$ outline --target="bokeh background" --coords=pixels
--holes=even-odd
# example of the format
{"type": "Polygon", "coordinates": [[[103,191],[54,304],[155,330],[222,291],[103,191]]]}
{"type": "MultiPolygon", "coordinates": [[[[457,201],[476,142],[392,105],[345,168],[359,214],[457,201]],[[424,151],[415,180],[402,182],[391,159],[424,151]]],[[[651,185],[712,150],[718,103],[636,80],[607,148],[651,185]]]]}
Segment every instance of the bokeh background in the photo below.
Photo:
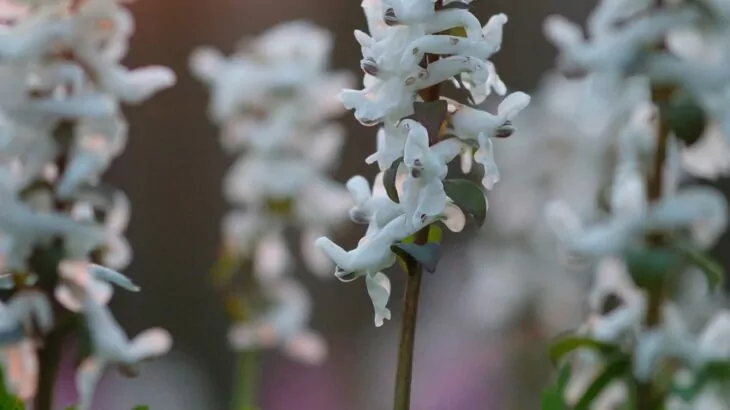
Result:
{"type": "MultiPolygon", "coordinates": [[[[359,49],[352,35],[353,29],[366,27],[359,0],[218,0],[165,2],[146,0],[129,5],[138,21],[127,65],[135,66],[153,63],[172,67],[180,78],[177,86],[141,106],[127,110],[132,132],[127,151],[115,163],[107,179],[127,192],[134,206],[128,235],[134,249],[134,261],[126,271],[144,290],[136,294],[120,293],[112,304],[120,321],[131,335],[152,325],[164,326],[175,336],[175,353],[158,363],[146,365],[138,380],[122,380],[111,374],[103,384],[99,399],[100,410],[126,410],[136,403],[150,403],[155,410],[226,409],[232,386],[234,356],[226,344],[227,323],[223,305],[209,282],[208,273],[218,254],[220,220],[228,206],[221,196],[221,181],[232,160],[220,150],[216,128],[206,118],[207,93],[204,86],[190,76],[187,63],[190,51],[198,45],[211,45],[229,52],[240,38],[255,35],[275,23],[303,18],[330,29],[336,37],[331,67],[359,72],[359,49]]],[[[453,308],[462,297],[459,259],[453,251],[462,249],[473,232],[450,242],[447,256],[434,276],[426,277],[417,339],[414,410],[514,410],[538,408],[536,390],[550,373],[540,343],[547,336],[530,326],[531,317],[520,318],[515,326],[492,331],[454,318],[453,308]]],[[[271,351],[262,356],[261,410],[381,410],[389,407],[402,285],[396,278],[391,306],[395,319],[379,329],[373,328],[371,308],[363,283],[349,284],[319,280],[304,272],[300,273],[315,301],[313,328],[324,334],[330,344],[330,359],[323,367],[312,368],[290,362],[271,351]]],[[[531,92],[553,62],[554,50],[542,37],[542,19],[554,12],[582,22],[595,2],[591,0],[478,0],[475,13],[481,19],[502,11],[509,16],[503,48],[494,60],[502,78],[511,89],[531,92]]],[[[372,175],[374,169],[365,165],[362,159],[375,148],[375,128],[362,128],[349,114],[341,119],[349,130],[347,146],[337,178],[342,181],[354,174],[372,175]]],[[[354,230],[341,233],[341,240],[351,246],[361,232],[354,230]]],[[[485,312],[498,308],[488,299],[480,301],[485,312]]]]}

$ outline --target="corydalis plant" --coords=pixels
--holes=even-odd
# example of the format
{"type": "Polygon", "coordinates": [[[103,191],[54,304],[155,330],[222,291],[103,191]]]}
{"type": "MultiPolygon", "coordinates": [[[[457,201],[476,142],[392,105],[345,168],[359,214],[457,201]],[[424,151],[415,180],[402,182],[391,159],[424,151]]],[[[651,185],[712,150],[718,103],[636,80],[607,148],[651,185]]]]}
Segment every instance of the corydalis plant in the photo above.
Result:
{"type": "Polygon", "coordinates": [[[121,65],[134,26],[131,13],[114,0],[17,2],[0,29],[0,139],[0,253],[2,264],[2,284],[10,296],[0,307],[1,358],[6,389],[23,401],[33,400],[35,410],[51,409],[56,373],[63,342],[75,337],[83,348],[76,378],[79,410],[89,409],[95,385],[107,365],[116,365],[130,373],[138,361],[165,353],[171,346],[171,336],[163,329],[150,329],[129,340],[106,306],[113,293],[113,284],[134,292],[140,289],[117,270],[126,268],[132,254],[123,233],[128,222],[130,204],[124,193],[99,181],[112,159],[123,151],[127,137],[127,125],[120,108],[121,103],[138,103],[174,83],[176,76],[167,68],[154,66],[131,70],[121,65]]]}
{"type": "MultiPolygon", "coordinates": [[[[715,41],[728,33],[728,6],[723,2],[699,1],[602,1],[589,19],[587,40],[577,26],[558,16],[547,19],[546,34],[560,49],[559,65],[570,73],[589,72],[608,78],[618,87],[644,82],[644,99],[637,99],[616,122],[627,126],[616,137],[618,149],[617,163],[611,179],[608,213],[595,223],[587,224],[561,201],[549,204],[547,215],[569,251],[596,261],[596,279],[590,302],[591,314],[584,326],[556,340],[550,356],[559,367],[558,382],[544,394],[543,409],[585,408],[694,409],[727,408],[730,403],[719,387],[727,381],[730,355],[726,347],[730,332],[727,310],[716,312],[701,329],[685,319],[694,315],[681,304],[687,277],[700,270],[711,292],[704,298],[710,303],[719,297],[711,291],[723,280],[722,268],[705,253],[726,229],[728,206],[722,194],[706,187],[678,186],[682,172],[679,150],[710,138],[723,147],[727,142],[706,131],[708,123],[715,123],[728,139],[726,93],[730,73],[727,69],[728,50],[726,42],[715,41]],[[698,58],[699,50],[714,58],[698,58]]],[[[722,173],[721,163],[714,170],[722,173]]]]}
{"type": "Polygon", "coordinates": [[[332,264],[314,245],[314,240],[344,222],[343,214],[352,203],[344,187],[328,175],[337,162],[344,139],[343,129],[330,120],[344,111],[336,98],[337,92],[351,81],[347,73],[326,71],[333,38],[328,32],[307,22],[291,22],[278,25],[255,38],[242,41],[233,55],[227,58],[211,48],[199,48],[192,56],[191,65],[195,74],[211,87],[210,117],[224,129],[221,138],[225,151],[239,156],[225,180],[225,197],[239,208],[229,213],[223,221],[223,248],[216,279],[226,292],[230,315],[234,322],[228,337],[234,349],[248,351],[264,347],[279,346],[289,356],[304,363],[317,364],[326,357],[326,345],[321,336],[308,328],[311,312],[311,297],[292,275],[295,266],[293,254],[285,240],[285,231],[294,228],[300,232],[300,253],[308,269],[319,276],[331,272],[332,264]]]}
{"type": "Polygon", "coordinates": [[[355,249],[347,251],[325,237],[317,239],[317,245],[327,253],[337,266],[335,274],[342,282],[364,277],[375,311],[375,325],[379,326],[391,316],[387,304],[391,289],[389,278],[382,272],[400,259],[408,276],[397,379],[395,409],[409,408],[411,368],[416,316],[422,266],[433,272],[438,258],[441,230],[435,223],[442,220],[453,232],[463,230],[466,213],[482,224],[488,206],[482,188],[491,189],[500,177],[493,158],[492,139],[509,137],[515,131],[511,121],[529,102],[529,96],[520,92],[511,94],[501,102],[496,115],[474,107],[494,91],[503,95],[506,90],[489,58],[500,49],[505,15],[494,15],[484,27],[469,10],[470,2],[421,0],[366,1],[362,3],[368,22],[370,34],[357,30],[355,36],[362,49],[361,67],[365,73],[363,90],[344,90],[339,97],[364,126],[382,125],[377,137],[377,152],[367,158],[367,163],[377,163],[382,172],[372,189],[363,177],[357,176],[349,180],[347,185],[356,202],[349,215],[354,222],[368,225],[367,232],[355,249]],[[481,165],[483,188],[465,179],[447,179],[448,164],[460,155],[467,166],[475,160],[481,165]]]}

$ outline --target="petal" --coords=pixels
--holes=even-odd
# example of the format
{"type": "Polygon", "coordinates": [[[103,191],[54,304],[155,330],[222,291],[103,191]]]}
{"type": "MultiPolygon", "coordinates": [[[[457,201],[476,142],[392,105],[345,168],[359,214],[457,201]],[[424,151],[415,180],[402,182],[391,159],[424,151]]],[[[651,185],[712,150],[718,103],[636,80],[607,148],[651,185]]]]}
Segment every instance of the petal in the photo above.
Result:
{"type": "Polygon", "coordinates": [[[531,98],[528,94],[521,92],[514,92],[507,96],[498,106],[498,116],[505,121],[511,121],[523,110],[529,105],[531,98]]]}
{"type": "Polygon", "coordinates": [[[328,277],[332,274],[334,267],[331,259],[319,248],[314,245],[318,237],[322,236],[322,232],[315,229],[308,228],[303,230],[300,240],[301,242],[300,248],[303,261],[310,271],[321,277],[328,277]]]}
{"type": "Polygon", "coordinates": [[[105,363],[101,360],[92,356],[83,361],[77,370],[76,377],[76,386],[79,398],[76,408],[79,410],[90,410],[94,391],[102,373],[105,363]]]}
{"type": "Polygon", "coordinates": [[[320,364],[326,359],[328,352],[327,344],[321,336],[311,331],[304,331],[299,333],[289,340],[284,346],[284,353],[289,357],[301,363],[309,365],[316,365],[320,364]]]}
{"type": "Polygon", "coordinates": [[[702,355],[706,358],[711,359],[727,359],[730,355],[730,311],[725,309],[718,312],[712,317],[699,337],[698,342],[702,355]]]}
{"type": "Polygon", "coordinates": [[[404,153],[404,162],[406,166],[413,167],[416,160],[418,160],[425,156],[429,149],[429,144],[428,133],[425,127],[416,121],[410,120],[404,120],[401,125],[408,128],[408,136],[405,144],[404,153]]]}
{"type": "Polygon", "coordinates": [[[292,258],[285,240],[281,233],[270,233],[262,238],[258,244],[254,258],[254,272],[260,279],[267,280],[277,278],[285,274],[291,267],[292,258]]]}
{"type": "Polygon", "coordinates": [[[370,184],[365,177],[357,175],[352,177],[347,181],[346,186],[348,190],[358,205],[365,203],[371,196],[371,191],[370,184]]]}
{"type": "Polygon", "coordinates": [[[500,178],[499,170],[494,159],[492,140],[485,135],[487,134],[481,133],[478,138],[480,146],[478,150],[474,156],[474,160],[481,164],[484,168],[485,175],[482,179],[482,184],[487,190],[491,190],[500,178]]]}
{"type": "Polygon", "coordinates": [[[452,232],[461,232],[466,225],[466,217],[463,211],[456,205],[452,203],[448,203],[444,209],[444,219],[441,220],[447,228],[452,232]]]}
{"type": "Polygon", "coordinates": [[[549,202],[545,206],[545,220],[548,225],[553,231],[561,242],[566,244],[572,242],[576,236],[580,235],[583,231],[583,225],[581,220],[574,209],[564,200],[554,200],[549,202]]]}
{"type": "Polygon", "coordinates": [[[63,284],[60,284],[55,287],[54,294],[56,299],[61,305],[67,309],[72,312],[80,312],[83,306],[83,302],[73,293],[69,287],[63,284]]]}
{"type": "Polygon", "coordinates": [[[90,264],[89,268],[91,272],[96,278],[116,285],[129,291],[136,292],[140,290],[140,287],[133,283],[128,277],[121,273],[103,266],[95,264],[90,264]]]}
{"type": "Polygon", "coordinates": [[[140,333],[129,343],[129,355],[131,363],[149,358],[163,355],[170,351],[173,342],[170,333],[164,329],[160,328],[151,328],[140,333]]]}
{"type": "Polygon", "coordinates": [[[417,216],[425,215],[429,217],[442,214],[447,204],[447,197],[444,190],[443,184],[440,180],[436,179],[424,186],[419,194],[420,195],[418,207],[416,211],[417,216]]]}
{"type": "Polygon", "coordinates": [[[217,76],[221,71],[226,63],[225,58],[221,53],[221,52],[211,47],[199,47],[192,52],[190,59],[190,64],[191,70],[195,76],[204,81],[211,82],[216,79],[217,76]]]}
{"type": "Polygon", "coordinates": [[[376,327],[382,326],[385,320],[391,320],[391,311],[386,307],[390,296],[391,286],[389,279],[386,275],[381,272],[374,274],[368,274],[366,277],[366,287],[374,308],[374,322],[376,327]]]}
{"type": "Polygon", "coordinates": [[[473,156],[471,147],[467,147],[462,149],[460,156],[460,164],[462,173],[466,174],[470,173],[473,165],[473,156]]]}
{"type": "Polygon", "coordinates": [[[649,230],[678,229],[689,227],[692,229],[693,237],[699,246],[711,246],[724,231],[727,225],[728,211],[727,203],[723,195],[714,189],[705,187],[693,187],[682,191],[674,197],[665,199],[656,205],[649,211],[644,225],[649,230]]]}

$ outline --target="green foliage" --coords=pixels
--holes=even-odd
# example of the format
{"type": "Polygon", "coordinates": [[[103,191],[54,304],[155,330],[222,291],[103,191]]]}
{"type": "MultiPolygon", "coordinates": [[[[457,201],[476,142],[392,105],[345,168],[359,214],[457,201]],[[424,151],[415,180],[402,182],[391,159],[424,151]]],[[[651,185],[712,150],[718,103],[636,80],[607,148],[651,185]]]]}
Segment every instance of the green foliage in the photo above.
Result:
{"type": "Polygon", "coordinates": [[[677,271],[677,268],[682,266],[683,262],[683,256],[674,250],[661,247],[663,248],[641,248],[630,251],[626,256],[626,261],[629,272],[637,285],[642,287],[660,280],[668,275],[677,271]]]}
{"type": "Polygon", "coordinates": [[[433,273],[440,258],[441,254],[440,244],[443,236],[443,230],[438,226],[433,224],[424,229],[429,229],[427,243],[424,245],[418,245],[414,244],[414,235],[410,235],[392,246],[391,248],[397,257],[397,260],[404,272],[408,273],[408,268],[407,261],[412,258],[422,264],[427,271],[433,273]]]}
{"type": "Polygon", "coordinates": [[[437,243],[427,243],[423,245],[418,245],[414,243],[407,243],[399,242],[391,246],[392,251],[403,260],[407,260],[409,257],[412,258],[421,264],[427,271],[431,273],[435,272],[439,260],[441,255],[441,246],[437,243]]]}
{"type": "Polygon", "coordinates": [[[150,410],[149,406],[145,405],[137,405],[139,406],[135,406],[132,410],[150,410]]]}
{"type": "Polygon", "coordinates": [[[712,361],[707,363],[697,370],[692,384],[685,386],[672,385],[671,392],[687,402],[692,401],[702,390],[709,382],[726,382],[730,381],[730,361],[712,361]]]}
{"type": "Polygon", "coordinates": [[[620,352],[618,346],[599,341],[586,337],[581,337],[570,334],[565,336],[559,336],[550,344],[548,354],[550,361],[556,366],[560,363],[565,356],[580,348],[586,348],[597,351],[606,357],[620,352]]]}
{"type": "Polygon", "coordinates": [[[688,145],[696,143],[704,133],[708,122],[707,116],[704,111],[691,96],[684,92],[675,92],[670,100],[666,103],[659,105],[662,112],[662,117],[666,118],[667,124],[677,138],[683,141],[688,145]]]}
{"type": "Polygon", "coordinates": [[[448,179],[444,181],[444,188],[447,195],[466,214],[471,215],[479,226],[483,225],[486,218],[487,206],[487,200],[481,187],[475,183],[471,181],[463,179],[448,179]]]}
{"type": "Polygon", "coordinates": [[[443,231],[442,228],[436,225],[430,225],[429,229],[428,238],[427,242],[429,243],[440,244],[442,240],[443,235],[443,231]]]}
{"type": "Polygon", "coordinates": [[[396,186],[396,181],[398,169],[403,161],[403,157],[400,157],[392,163],[390,167],[384,171],[383,180],[384,187],[386,191],[389,198],[395,203],[399,203],[399,197],[398,192],[396,186]]]}
{"type": "Polygon", "coordinates": [[[541,398],[541,410],[568,410],[568,407],[564,400],[564,392],[571,376],[571,367],[569,363],[563,364],[559,370],[556,382],[547,387],[542,393],[541,398]]]}
{"type": "Polygon", "coordinates": [[[601,373],[596,377],[586,390],[575,406],[575,410],[590,410],[590,405],[601,393],[608,385],[616,379],[625,378],[631,372],[631,361],[629,357],[624,355],[618,355],[608,362],[601,373]]]}
{"type": "Polygon", "coordinates": [[[2,370],[0,367],[0,410],[24,410],[25,408],[23,402],[11,394],[6,389],[3,373],[2,375],[2,370]]]}

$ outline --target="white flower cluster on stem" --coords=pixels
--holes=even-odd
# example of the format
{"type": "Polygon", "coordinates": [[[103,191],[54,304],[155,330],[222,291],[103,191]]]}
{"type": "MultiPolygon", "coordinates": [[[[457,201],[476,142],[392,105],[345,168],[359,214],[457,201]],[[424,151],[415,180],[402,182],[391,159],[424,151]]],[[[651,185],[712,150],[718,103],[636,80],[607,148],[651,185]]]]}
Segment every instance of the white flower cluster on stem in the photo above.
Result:
{"type": "Polygon", "coordinates": [[[211,91],[210,116],[222,129],[221,141],[226,152],[239,155],[225,181],[225,196],[232,203],[243,208],[232,211],[223,220],[224,256],[237,265],[248,264],[251,272],[241,272],[251,279],[243,286],[241,298],[250,312],[230,329],[230,342],[236,349],[247,350],[269,346],[281,346],[288,355],[307,363],[318,363],[326,356],[326,347],[322,338],[307,328],[311,313],[310,297],[302,285],[291,276],[294,266],[292,253],[286,242],[285,231],[293,227],[300,231],[300,252],[307,268],[315,274],[324,275],[332,271],[331,261],[314,246],[314,240],[340,224],[352,202],[344,186],[334,181],[329,174],[337,162],[344,139],[343,128],[329,120],[345,111],[337,99],[337,92],[352,82],[348,73],[326,71],[333,38],[328,32],[307,22],[298,21],[277,25],[256,38],[244,40],[233,55],[226,58],[214,49],[204,47],[195,51],[191,58],[191,67],[196,76],[209,85],[211,91]],[[265,306],[258,308],[251,306],[253,299],[260,299],[265,306]]]}
{"type": "Polygon", "coordinates": [[[337,264],[336,276],[344,282],[364,276],[375,310],[375,323],[378,327],[391,315],[386,305],[391,291],[389,279],[383,272],[397,260],[390,246],[418,232],[435,221],[442,220],[452,231],[461,231],[466,218],[456,203],[447,196],[444,186],[448,164],[461,154],[467,170],[475,159],[484,169],[483,187],[490,190],[500,177],[493,156],[492,140],[509,136],[515,131],[511,121],[529,102],[529,96],[520,92],[510,94],[500,105],[496,115],[474,107],[494,91],[502,96],[507,90],[497,75],[494,66],[488,59],[501,48],[503,26],[508,20],[504,14],[495,15],[483,26],[469,10],[470,2],[423,0],[364,0],[362,5],[368,21],[370,34],[356,30],[355,36],[362,49],[361,67],[365,73],[363,90],[345,90],[339,95],[344,104],[364,126],[381,125],[377,138],[377,151],[366,159],[367,163],[377,163],[381,171],[395,169],[398,200],[386,194],[389,187],[383,185],[383,172],[379,175],[372,189],[363,177],[357,176],[348,181],[348,186],[357,203],[350,213],[353,222],[368,224],[367,232],[354,250],[346,251],[326,237],[316,242],[337,264]],[[443,97],[435,99],[425,94],[442,84],[457,88],[470,102],[443,97]],[[441,109],[419,111],[430,104],[441,109]]]}
{"type": "MultiPolygon", "coordinates": [[[[686,279],[702,272],[711,288],[718,279],[718,266],[705,254],[727,228],[728,208],[724,195],[709,187],[679,185],[685,173],[713,176],[727,172],[727,143],[730,137],[729,106],[725,103],[730,77],[727,61],[730,50],[725,40],[730,26],[727,2],[711,1],[602,0],[589,19],[587,40],[578,26],[558,16],[549,17],[545,25],[547,37],[559,48],[559,68],[571,74],[586,73],[637,97],[622,99],[619,111],[612,107],[617,151],[605,212],[595,212],[599,219],[588,225],[561,199],[550,203],[547,208],[547,217],[567,251],[596,261],[596,280],[591,299],[591,316],[576,334],[616,348],[619,353],[611,357],[581,347],[568,364],[573,371],[564,393],[569,404],[580,407],[593,402],[593,408],[614,408],[631,402],[641,409],[716,409],[728,407],[727,398],[716,388],[725,380],[709,372],[730,366],[730,356],[717,343],[725,343],[730,335],[726,309],[715,313],[702,331],[687,319],[698,315],[683,304],[683,298],[697,290],[685,288],[686,279]],[[620,377],[609,381],[604,390],[596,391],[596,382],[609,367],[622,368],[620,377]],[[690,154],[694,144],[706,144],[713,152],[690,154]],[[670,387],[663,387],[662,379],[671,381],[670,387]]],[[[720,295],[703,293],[701,308],[716,305],[720,295]]]]}
{"type": "Polygon", "coordinates": [[[91,349],[77,371],[78,410],[89,410],[95,385],[107,364],[130,366],[141,360],[166,353],[171,345],[171,337],[164,329],[149,329],[130,341],[106,306],[112,295],[113,284],[134,292],[140,289],[117,270],[127,267],[131,254],[124,232],[128,221],[130,204],[124,193],[99,181],[113,158],[122,152],[127,142],[127,125],[120,108],[121,103],[140,103],[176,81],[170,69],[157,66],[129,69],[122,65],[134,24],[132,14],[117,0],[19,1],[2,3],[0,33],[0,251],[1,285],[14,293],[0,308],[0,357],[7,389],[24,401],[34,399],[36,410],[50,410],[60,343],[73,332],[80,338],[89,338],[91,349]],[[75,315],[82,315],[86,325],[79,328],[75,315]]]}

